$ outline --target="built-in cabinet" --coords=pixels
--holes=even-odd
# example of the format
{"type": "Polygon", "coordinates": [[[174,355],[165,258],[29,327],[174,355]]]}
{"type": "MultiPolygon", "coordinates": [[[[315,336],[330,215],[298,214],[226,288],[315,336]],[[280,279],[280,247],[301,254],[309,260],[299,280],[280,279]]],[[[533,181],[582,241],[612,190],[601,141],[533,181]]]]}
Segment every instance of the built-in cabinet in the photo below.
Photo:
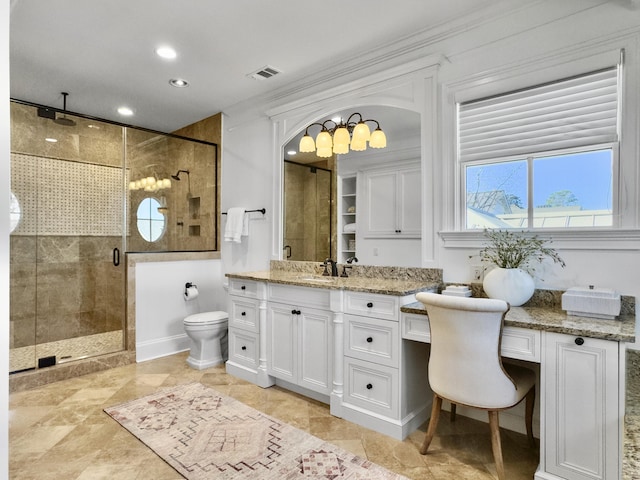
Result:
{"type": "Polygon", "coordinates": [[[358,182],[362,184],[361,190],[362,194],[358,202],[359,218],[363,223],[362,236],[366,238],[419,238],[421,234],[421,169],[418,163],[368,170],[361,172],[358,182]]]}
{"type": "MultiPolygon", "coordinates": [[[[623,390],[620,377],[620,359],[625,357],[620,353],[620,342],[505,326],[503,330],[501,353],[505,357],[541,364],[540,394],[541,404],[540,467],[535,476],[536,480],[598,480],[619,479],[621,466],[621,433],[624,410],[620,395],[623,390]]],[[[430,333],[428,317],[420,314],[402,313],[402,338],[423,342],[430,342],[430,333]]]]}
{"type": "Polygon", "coordinates": [[[428,350],[425,345],[415,344],[402,345],[400,330],[400,306],[409,299],[403,297],[357,292],[344,292],[344,395],[342,409],[343,418],[402,440],[428,418],[431,395],[427,374],[428,350]]]}
{"type": "Polygon", "coordinates": [[[339,185],[340,193],[339,191],[340,204],[338,208],[340,212],[339,225],[340,238],[339,245],[339,261],[344,264],[349,257],[356,256],[356,222],[357,214],[356,209],[357,187],[357,180],[355,175],[340,178],[339,185]]]}
{"type": "Polygon", "coordinates": [[[272,284],[268,284],[269,299],[267,310],[267,370],[269,375],[306,389],[326,395],[331,393],[332,369],[332,316],[330,310],[330,294],[328,290],[272,284]]]}
{"type": "Polygon", "coordinates": [[[546,332],[544,336],[543,365],[542,372],[544,420],[543,427],[546,431],[541,442],[541,460],[544,464],[544,470],[553,476],[540,475],[535,478],[565,478],[575,480],[620,479],[621,423],[622,414],[620,403],[619,364],[620,355],[618,342],[546,332]]]}

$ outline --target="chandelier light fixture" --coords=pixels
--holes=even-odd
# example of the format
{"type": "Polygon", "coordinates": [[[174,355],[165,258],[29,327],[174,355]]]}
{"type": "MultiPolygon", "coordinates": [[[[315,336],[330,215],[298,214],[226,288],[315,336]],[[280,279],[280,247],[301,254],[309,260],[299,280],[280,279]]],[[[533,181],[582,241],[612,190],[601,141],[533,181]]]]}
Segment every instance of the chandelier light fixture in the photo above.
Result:
{"type": "Polygon", "coordinates": [[[133,180],[129,182],[129,190],[143,190],[147,192],[155,192],[162,189],[167,189],[171,188],[171,180],[168,178],[160,179],[155,176],[144,177],[137,180],[133,180]]]}
{"type": "Polygon", "coordinates": [[[309,153],[315,151],[318,157],[330,157],[334,154],[347,154],[349,150],[358,151],[363,151],[367,149],[367,141],[370,148],[386,148],[386,136],[380,127],[379,122],[372,119],[364,119],[360,113],[355,112],[349,116],[346,122],[341,119],[337,122],[330,119],[320,123],[313,123],[306,128],[304,136],[300,139],[299,151],[309,153]],[[315,141],[308,133],[309,128],[317,125],[321,127],[321,131],[317,135],[315,141]],[[372,133],[366,122],[374,122],[377,126],[372,133]],[[356,116],[360,118],[357,122],[351,120],[356,116]]]}

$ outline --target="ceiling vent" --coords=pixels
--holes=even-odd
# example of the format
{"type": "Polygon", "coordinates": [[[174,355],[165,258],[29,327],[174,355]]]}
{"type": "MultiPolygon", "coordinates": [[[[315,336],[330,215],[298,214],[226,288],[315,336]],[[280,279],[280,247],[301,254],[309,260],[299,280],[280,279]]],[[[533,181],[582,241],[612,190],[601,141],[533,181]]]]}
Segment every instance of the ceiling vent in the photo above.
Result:
{"type": "Polygon", "coordinates": [[[248,74],[249,77],[258,80],[263,80],[271,78],[276,75],[283,72],[278,69],[272,66],[268,66],[268,65],[252,73],[248,74]]]}

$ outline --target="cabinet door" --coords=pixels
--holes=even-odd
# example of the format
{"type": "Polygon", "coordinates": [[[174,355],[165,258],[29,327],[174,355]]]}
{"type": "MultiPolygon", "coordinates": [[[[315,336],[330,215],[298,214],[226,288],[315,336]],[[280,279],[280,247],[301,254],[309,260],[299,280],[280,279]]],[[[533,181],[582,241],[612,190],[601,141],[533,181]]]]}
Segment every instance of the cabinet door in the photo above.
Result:
{"type": "Polygon", "coordinates": [[[413,169],[398,172],[398,193],[399,197],[398,204],[398,217],[397,228],[403,236],[421,236],[421,169],[413,169]]]}
{"type": "Polygon", "coordinates": [[[618,342],[544,332],[545,343],[543,363],[543,396],[545,430],[542,448],[546,471],[570,480],[595,479],[611,480],[619,478],[619,461],[620,457],[619,428],[621,423],[618,399],[618,342]]]}
{"type": "Polygon", "coordinates": [[[390,235],[395,235],[397,228],[397,209],[398,211],[397,198],[398,194],[397,189],[396,172],[385,172],[383,173],[367,173],[365,176],[366,205],[365,220],[365,236],[390,235]]]}
{"type": "Polygon", "coordinates": [[[331,393],[332,366],[331,355],[332,351],[331,318],[329,312],[306,308],[300,308],[301,313],[298,317],[298,337],[299,385],[321,393],[331,393]]]}
{"type": "Polygon", "coordinates": [[[267,370],[270,375],[291,382],[296,383],[297,375],[296,367],[297,347],[297,321],[298,315],[296,315],[293,307],[281,304],[270,304],[268,308],[267,327],[267,370]]]}

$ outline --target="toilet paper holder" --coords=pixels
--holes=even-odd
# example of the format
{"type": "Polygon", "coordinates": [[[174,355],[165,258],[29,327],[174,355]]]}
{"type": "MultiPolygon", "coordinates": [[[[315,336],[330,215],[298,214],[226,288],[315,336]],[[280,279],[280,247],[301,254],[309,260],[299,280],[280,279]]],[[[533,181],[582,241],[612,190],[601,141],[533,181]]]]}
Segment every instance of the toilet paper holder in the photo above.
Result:
{"type": "MultiPolygon", "coordinates": [[[[189,293],[189,289],[197,289],[197,285],[191,282],[186,282],[188,283],[185,283],[184,295],[185,299],[189,299],[190,297],[189,293]]],[[[196,297],[197,295],[197,290],[196,292],[196,297]]]]}

